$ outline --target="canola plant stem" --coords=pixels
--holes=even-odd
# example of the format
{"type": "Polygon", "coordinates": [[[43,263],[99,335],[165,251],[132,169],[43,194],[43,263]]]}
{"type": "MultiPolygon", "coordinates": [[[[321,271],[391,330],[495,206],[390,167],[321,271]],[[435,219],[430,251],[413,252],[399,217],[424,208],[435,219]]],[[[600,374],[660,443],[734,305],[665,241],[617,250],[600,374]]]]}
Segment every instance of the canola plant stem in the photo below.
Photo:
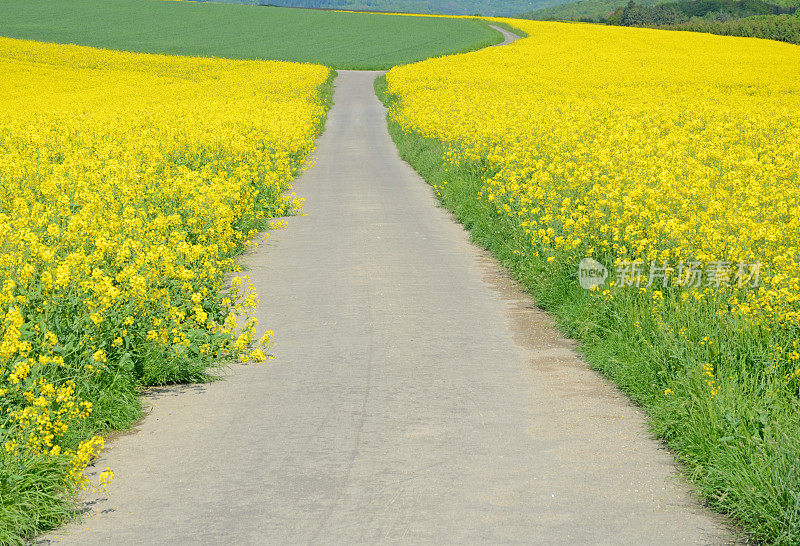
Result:
{"type": "Polygon", "coordinates": [[[280,325],[272,364],[234,367],[225,380],[200,387],[179,387],[154,395],[152,411],[135,434],[118,439],[96,467],[113,466],[118,477],[108,495],[95,499],[85,520],[52,536],[68,544],[167,544],[424,543],[703,544],[724,542],[730,534],[718,517],[705,512],[690,496],[670,457],[647,432],[642,414],[580,361],[569,342],[558,335],[547,316],[533,309],[530,301],[434,200],[429,186],[400,159],[386,129],[385,112],[371,89],[377,73],[340,71],[326,132],[318,141],[315,166],[298,179],[295,189],[306,199],[305,216],[294,217],[246,260],[263,303],[257,314],[261,325],[280,325]]]}

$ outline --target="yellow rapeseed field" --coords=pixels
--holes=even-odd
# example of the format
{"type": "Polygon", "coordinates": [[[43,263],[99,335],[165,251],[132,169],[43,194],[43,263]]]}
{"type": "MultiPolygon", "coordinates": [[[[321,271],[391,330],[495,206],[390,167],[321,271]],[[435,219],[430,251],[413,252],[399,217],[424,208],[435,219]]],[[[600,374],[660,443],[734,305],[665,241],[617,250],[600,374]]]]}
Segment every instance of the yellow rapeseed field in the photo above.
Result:
{"type": "Polygon", "coordinates": [[[479,236],[508,261],[544,302],[554,306],[597,356],[596,363],[651,409],[655,427],[681,453],[712,502],[748,521],[759,536],[778,541],[800,539],[797,503],[800,493],[796,462],[800,452],[800,396],[800,58],[799,46],[763,40],[581,24],[503,20],[530,35],[509,46],[431,60],[392,69],[387,76],[391,123],[403,134],[430,138],[442,145],[441,161],[446,167],[435,188],[443,200],[473,225],[486,224],[479,236]],[[579,286],[580,262],[606,266],[609,279],[584,293],[579,286]]]}
{"type": "MultiPolygon", "coordinates": [[[[800,50],[797,46],[759,40],[718,38],[707,35],[569,24],[510,21],[532,36],[507,47],[432,60],[393,69],[388,75],[389,91],[402,100],[391,115],[402,128],[441,140],[449,146],[448,162],[489,162],[492,171],[479,195],[495,205],[498,213],[525,228],[531,250],[559,261],[575,262],[586,255],[611,265],[637,260],[643,261],[643,286],[650,263],[670,266],[674,283],[682,261],[687,272],[692,262],[726,266],[728,283],[738,288],[739,264],[744,264],[747,285],[757,280],[762,288],[729,295],[730,313],[753,324],[800,327],[800,145],[800,124],[796,123],[800,104],[800,50]]],[[[706,282],[686,291],[693,299],[708,297],[706,282]]]]}
{"type": "MultiPolygon", "coordinates": [[[[14,491],[24,511],[25,490],[26,470],[56,465],[64,478],[51,492],[84,485],[82,470],[104,442],[91,431],[135,418],[135,385],[202,379],[208,366],[221,359],[263,360],[271,332],[256,342],[254,321],[237,325],[235,318],[258,300],[238,276],[226,290],[226,275],[236,270],[232,257],[269,218],[293,212],[299,205],[287,184],[302,165],[324,120],[330,69],[314,65],[172,57],[115,52],[0,38],[0,319],[0,485],[3,495],[3,526],[12,521],[14,491]]],[[[41,489],[34,478],[27,487],[41,489]]],[[[34,505],[48,502],[43,496],[34,505]]]]}

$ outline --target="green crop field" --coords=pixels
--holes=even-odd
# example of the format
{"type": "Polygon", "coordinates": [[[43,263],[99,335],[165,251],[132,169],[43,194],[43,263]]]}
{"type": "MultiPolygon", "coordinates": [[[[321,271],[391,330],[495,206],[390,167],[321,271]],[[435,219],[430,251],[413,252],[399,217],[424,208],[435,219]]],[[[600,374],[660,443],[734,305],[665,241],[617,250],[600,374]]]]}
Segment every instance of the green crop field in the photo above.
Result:
{"type": "Polygon", "coordinates": [[[151,0],[0,0],[0,36],[140,52],[251,59],[283,60],[320,63],[339,69],[384,69],[434,56],[476,49],[502,41],[501,36],[482,22],[470,19],[410,17],[395,15],[344,13],[272,7],[151,0]]]}

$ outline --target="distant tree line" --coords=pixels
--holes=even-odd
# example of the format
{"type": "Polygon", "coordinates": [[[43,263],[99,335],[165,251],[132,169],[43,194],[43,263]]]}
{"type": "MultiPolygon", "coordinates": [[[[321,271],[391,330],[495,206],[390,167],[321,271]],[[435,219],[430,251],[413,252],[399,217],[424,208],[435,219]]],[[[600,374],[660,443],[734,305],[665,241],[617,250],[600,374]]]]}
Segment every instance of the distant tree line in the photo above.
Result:
{"type": "Polygon", "coordinates": [[[795,7],[780,6],[759,0],[704,0],[672,2],[658,5],[641,5],[631,0],[628,4],[615,10],[605,22],[612,25],[659,28],[705,32],[716,34],[764,38],[800,44],[800,14],[795,7]]]}
{"type": "Polygon", "coordinates": [[[628,26],[660,26],[677,24],[700,18],[706,21],[724,22],[754,16],[791,14],[795,13],[796,7],[784,7],[768,3],[761,0],[705,0],[672,2],[656,5],[641,5],[632,0],[626,6],[616,9],[608,19],[609,24],[628,26]]]}
{"type": "Polygon", "coordinates": [[[795,15],[757,16],[727,21],[707,21],[700,19],[693,19],[686,22],[671,26],[671,29],[704,32],[721,35],[763,38],[787,42],[800,45],[800,13],[795,15]]]}
{"type": "Polygon", "coordinates": [[[800,0],[698,0],[694,1],[684,0],[661,3],[657,0],[636,0],[625,4],[626,0],[580,0],[525,13],[523,17],[539,20],[566,20],[619,25],[694,31],[725,35],[764,38],[800,44],[800,0]]]}
{"type": "MultiPolygon", "coordinates": [[[[577,0],[548,7],[525,13],[520,17],[534,20],[555,21],[576,21],[598,23],[605,23],[610,15],[616,8],[624,5],[626,1],[614,0],[577,0]]],[[[648,0],[642,0],[643,2],[648,3],[648,0]]]]}
{"type": "Polygon", "coordinates": [[[657,27],[684,22],[689,18],[674,4],[664,4],[653,6],[640,5],[631,0],[626,6],[616,9],[606,21],[609,24],[623,26],[648,27],[657,27]]]}

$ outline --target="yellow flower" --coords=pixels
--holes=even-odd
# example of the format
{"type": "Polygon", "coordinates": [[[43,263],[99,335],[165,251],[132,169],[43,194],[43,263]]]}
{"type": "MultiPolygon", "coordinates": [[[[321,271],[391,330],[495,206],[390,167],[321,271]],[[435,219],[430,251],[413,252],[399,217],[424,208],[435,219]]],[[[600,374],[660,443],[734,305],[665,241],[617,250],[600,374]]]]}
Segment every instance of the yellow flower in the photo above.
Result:
{"type": "MultiPolygon", "coordinates": [[[[698,358],[723,344],[736,352],[751,341],[731,345],[733,339],[753,338],[752,346],[761,346],[774,335],[793,344],[800,329],[800,191],[800,170],[797,77],[800,67],[796,44],[609,26],[516,20],[502,20],[530,35],[506,48],[492,48],[465,55],[447,56],[393,68],[387,75],[388,92],[400,98],[390,108],[389,119],[404,131],[440,141],[445,149],[442,158],[448,170],[468,166],[480,176],[473,196],[509,234],[509,250],[577,266],[588,254],[609,265],[629,261],[671,266],[658,277],[651,267],[643,270],[644,282],[630,292],[651,310],[664,335],[675,334],[688,354],[697,349],[693,336],[655,316],[673,301],[681,306],[672,316],[688,318],[704,316],[715,322],[698,358]],[[690,281],[693,262],[701,278],[690,281]]],[[[716,396],[718,386],[713,366],[707,363],[701,372],[709,396],[716,396]]],[[[782,373],[791,374],[800,355],[799,351],[781,360],[782,373]]],[[[602,302],[615,302],[612,293],[603,292],[602,302]]]]}
{"type": "Polygon", "coordinates": [[[250,352],[250,359],[255,362],[264,362],[268,360],[268,357],[262,349],[258,348],[250,352]]]}
{"type": "Polygon", "coordinates": [[[93,361],[99,363],[106,363],[108,360],[105,350],[99,349],[93,355],[93,361]]]}
{"type": "Polygon", "coordinates": [[[99,474],[98,480],[98,484],[101,491],[105,491],[109,485],[114,481],[115,475],[113,471],[109,468],[107,468],[99,474]]]}
{"type": "MultiPolygon", "coordinates": [[[[254,322],[237,327],[236,312],[258,305],[258,297],[247,277],[238,277],[226,291],[224,282],[237,268],[231,256],[257,234],[247,226],[298,211],[302,202],[291,194],[290,182],[311,150],[326,113],[325,88],[332,71],[319,65],[147,55],[0,38],[0,181],[0,386],[0,428],[8,434],[1,445],[22,464],[39,456],[63,457],[72,461],[65,485],[86,485],[83,470],[103,447],[101,436],[83,441],[76,450],[64,448],[87,417],[102,407],[80,397],[79,392],[96,393],[100,385],[78,385],[66,376],[94,382],[103,374],[91,373],[119,356],[126,363],[143,348],[149,357],[181,369],[182,359],[192,361],[192,368],[218,360],[267,356],[254,342],[254,322]]],[[[99,485],[104,488],[114,477],[109,469],[101,474],[99,485]]]]}

